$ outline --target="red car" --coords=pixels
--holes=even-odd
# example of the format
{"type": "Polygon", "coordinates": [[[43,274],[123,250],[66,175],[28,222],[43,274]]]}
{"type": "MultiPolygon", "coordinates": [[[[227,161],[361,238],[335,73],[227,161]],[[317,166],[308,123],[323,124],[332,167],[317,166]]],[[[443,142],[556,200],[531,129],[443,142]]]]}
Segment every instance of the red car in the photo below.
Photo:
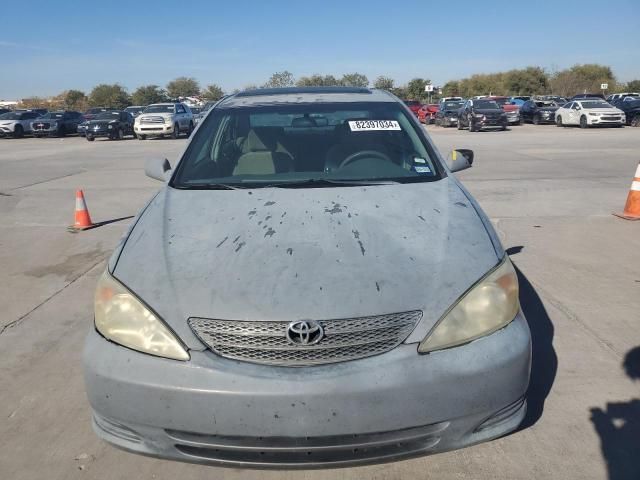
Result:
{"type": "Polygon", "coordinates": [[[419,101],[415,100],[403,100],[403,101],[408,108],[416,115],[418,115],[418,112],[422,106],[422,105],[419,101]]]}
{"type": "Polygon", "coordinates": [[[429,124],[434,123],[435,117],[439,110],[439,104],[427,104],[429,105],[424,105],[418,110],[417,114],[418,118],[421,123],[429,124]]]}
{"type": "Polygon", "coordinates": [[[496,102],[503,110],[507,115],[507,119],[509,124],[516,125],[520,125],[520,113],[519,106],[510,101],[510,97],[500,96],[490,96],[486,97],[483,97],[483,100],[492,100],[496,102]]]}

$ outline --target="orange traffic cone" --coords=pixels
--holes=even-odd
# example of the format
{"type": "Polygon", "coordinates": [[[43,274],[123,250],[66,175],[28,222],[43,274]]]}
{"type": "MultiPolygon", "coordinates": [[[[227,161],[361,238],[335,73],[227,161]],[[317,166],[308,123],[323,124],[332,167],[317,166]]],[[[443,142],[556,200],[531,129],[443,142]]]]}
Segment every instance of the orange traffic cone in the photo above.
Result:
{"type": "Polygon", "coordinates": [[[79,230],[83,230],[89,228],[93,226],[89,213],[85,200],[84,195],[82,190],[77,190],[76,194],[75,217],[75,222],[72,229],[79,230]]]}
{"type": "Polygon", "coordinates": [[[627,220],[640,220],[640,163],[639,163],[633,180],[630,189],[623,213],[621,214],[614,213],[614,215],[627,220]]]}

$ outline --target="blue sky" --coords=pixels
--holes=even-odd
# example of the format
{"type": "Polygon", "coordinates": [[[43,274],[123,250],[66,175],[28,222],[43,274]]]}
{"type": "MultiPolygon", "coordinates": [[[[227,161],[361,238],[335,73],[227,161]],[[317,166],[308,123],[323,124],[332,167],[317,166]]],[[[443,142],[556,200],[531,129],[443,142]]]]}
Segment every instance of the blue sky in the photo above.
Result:
{"type": "Polygon", "coordinates": [[[228,91],[250,84],[262,84],[274,71],[289,70],[297,77],[317,73],[338,75],[358,70],[372,80],[379,75],[390,75],[399,85],[414,77],[430,78],[436,85],[475,73],[486,73],[537,64],[552,71],[580,63],[601,63],[610,65],[620,80],[640,79],[640,42],[633,28],[640,20],[640,0],[539,0],[535,2],[466,0],[433,2],[425,0],[395,1],[292,1],[266,0],[225,2],[201,1],[57,2],[34,0],[27,2],[3,2],[0,26],[0,99],[15,99],[33,95],[52,95],[71,88],[88,91],[98,83],[121,83],[131,91],[142,84],[164,85],[176,76],[193,76],[204,85],[215,82],[228,91]]]}

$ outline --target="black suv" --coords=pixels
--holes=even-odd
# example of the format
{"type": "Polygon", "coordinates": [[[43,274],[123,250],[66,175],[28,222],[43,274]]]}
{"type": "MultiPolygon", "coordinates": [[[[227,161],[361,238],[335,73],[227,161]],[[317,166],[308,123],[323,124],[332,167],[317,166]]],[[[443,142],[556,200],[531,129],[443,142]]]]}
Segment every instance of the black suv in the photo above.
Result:
{"type": "Polygon", "coordinates": [[[129,135],[136,136],[133,129],[134,119],[130,112],[120,111],[105,111],[97,114],[93,119],[81,124],[78,129],[83,129],[87,140],[94,141],[96,137],[107,137],[112,140],[120,140],[129,135]]]}
{"type": "Polygon", "coordinates": [[[470,132],[479,131],[485,128],[499,128],[506,131],[508,123],[507,115],[500,106],[494,100],[474,99],[468,99],[463,107],[458,111],[458,129],[461,130],[467,126],[470,132]]]}
{"type": "Polygon", "coordinates": [[[544,123],[555,123],[555,111],[559,108],[558,104],[552,101],[530,100],[524,103],[520,108],[520,115],[521,123],[525,123],[530,122],[536,125],[544,123]]]}
{"type": "Polygon", "coordinates": [[[446,101],[440,104],[440,108],[435,117],[435,124],[444,127],[449,127],[457,125],[458,113],[459,110],[464,107],[465,101],[446,101]]]}
{"type": "Polygon", "coordinates": [[[35,120],[31,124],[32,132],[35,137],[54,136],[62,137],[68,134],[76,133],[77,127],[83,120],[82,113],[75,111],[54,111],[49,112],[35,120]]]}

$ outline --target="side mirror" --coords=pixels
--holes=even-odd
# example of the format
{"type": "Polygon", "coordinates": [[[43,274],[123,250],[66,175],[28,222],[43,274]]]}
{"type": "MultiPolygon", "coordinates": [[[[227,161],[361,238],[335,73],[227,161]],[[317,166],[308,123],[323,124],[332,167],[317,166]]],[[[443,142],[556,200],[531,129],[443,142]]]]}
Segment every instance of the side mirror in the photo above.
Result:
{"type": "Polygon", "coordinates": [[[468,149],[458,149],[456,150],[452,150],[450,154],[450,158],[449,167],[452,172],[456,172],[467,169],[471,167],[473,163],[474,155],[473,151],[468,149]]]}
{"type": "Polygon", "coordinates": [[[166,158],[164,159],[155,158],[151,159],[147,159],[145,163],[145,174],[149,177],[163,182],[167,182],[171,175],[172,170],[169,162],[166,158]]]}

